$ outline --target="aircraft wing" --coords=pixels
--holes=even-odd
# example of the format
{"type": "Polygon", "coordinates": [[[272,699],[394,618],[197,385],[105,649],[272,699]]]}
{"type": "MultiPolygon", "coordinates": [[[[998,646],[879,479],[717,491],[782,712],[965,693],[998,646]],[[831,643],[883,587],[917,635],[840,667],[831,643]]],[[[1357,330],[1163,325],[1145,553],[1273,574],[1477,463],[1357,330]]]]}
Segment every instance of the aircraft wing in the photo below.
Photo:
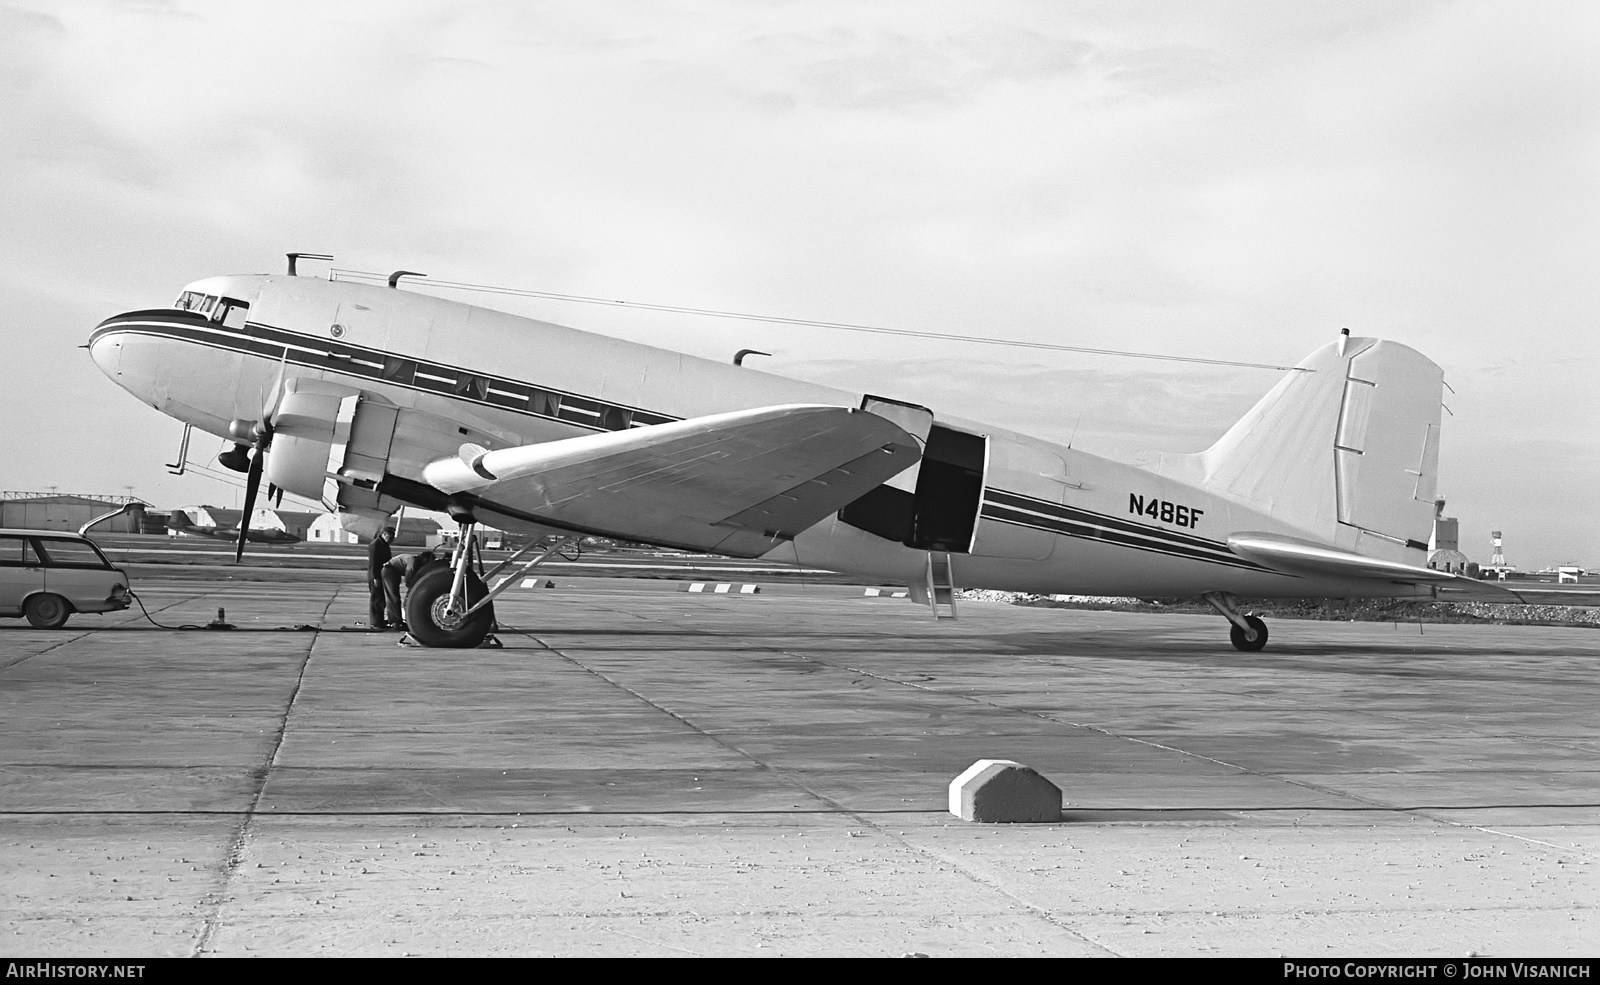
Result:
{"type": "Polygon", "coordinates": [[[1276,570],[1294,574],[1341,578],[1374,579],[1435,588],[1439,600],[1518,602],[1523,601],[1517,593],[1493,584],[1438,570],[1374,558],[1305,540],[1266,533],[1237,533],[1228,538],[1228,546],[1236,554],[1276,570]]]}
{"type": "Polygon", "coordinates": [[[433,462],[423,472],[428,483],[447,493],[470,495],[477,510],[568,529],[742,557],[757,557],[840,509],[921,459],[918,441],[893,422],[864,410],[822,405],[780,405],[491,451],[464,444],[457,456],[433,462]]]}

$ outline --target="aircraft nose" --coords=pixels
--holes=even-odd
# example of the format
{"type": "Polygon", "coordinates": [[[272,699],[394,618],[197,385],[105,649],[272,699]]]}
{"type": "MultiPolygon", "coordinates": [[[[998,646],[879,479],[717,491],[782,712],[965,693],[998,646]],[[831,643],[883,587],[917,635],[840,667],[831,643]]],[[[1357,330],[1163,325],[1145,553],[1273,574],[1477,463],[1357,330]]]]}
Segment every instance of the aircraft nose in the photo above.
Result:
{"type": "Polygon", "coordinates": [[[106,323],[104,321],[91,336],[87,347],[93,360],[105,375],[115,380],[120,372],[121,338],[119,333],[100,331],[106,323]]]}

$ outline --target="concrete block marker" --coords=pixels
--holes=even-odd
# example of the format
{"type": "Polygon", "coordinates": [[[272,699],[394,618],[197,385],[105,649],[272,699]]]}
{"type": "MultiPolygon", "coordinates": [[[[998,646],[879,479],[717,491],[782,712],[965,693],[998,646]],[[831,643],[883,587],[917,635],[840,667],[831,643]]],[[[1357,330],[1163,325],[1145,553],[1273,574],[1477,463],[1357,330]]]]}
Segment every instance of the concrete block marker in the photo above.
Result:
{"type": "Polygon", "coordinates": [[[895,588],[891,587],[879,588],[874,588],[870,587],[865,589],[864,593],[864,597],[881,597],[904,598],[908,597],[908,590],[903,588],[895,588]]]}
{"type": "Polygon", "coordinates": [[[1060,788],[1031,768],[1012,761],[1000,760],[979,760],[952,781],[949,787],[949,812],[965,820],[981,822],[1057,822],[1061,821],[1063,800],[1060,788]]]}
{"type": "Polygon", "coordinates": [[[759,585],[751,584],[736,585],[732,583],[712,583],[694,582],[688,584],[683,590],[693,594],[734,594],[749,595],[758,594],[762,591],[759,585]]]}
{"type": "Polygon", "coordinates": [[[546,579],[530,578],[522,579],[520,587],[524,589],[530,589],[541,588],[548,589],[556,587],[553,581],[546,579]]]}

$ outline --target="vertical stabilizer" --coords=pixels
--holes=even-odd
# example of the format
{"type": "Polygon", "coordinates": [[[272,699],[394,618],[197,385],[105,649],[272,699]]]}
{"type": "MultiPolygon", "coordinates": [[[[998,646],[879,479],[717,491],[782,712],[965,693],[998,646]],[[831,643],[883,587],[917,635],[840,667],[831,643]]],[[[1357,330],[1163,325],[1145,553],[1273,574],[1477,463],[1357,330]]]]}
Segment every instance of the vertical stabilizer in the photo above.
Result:
{"type": "Polygon", "coordinates": [[[1285,522],[1318,539],[1374,557],[1420,564],[1416,552],[1426,550],[1433,515],[1442,393],[1442,370],[1421,354],[1395,342],[1347,336],[1311,354],[1201,457],[1207,487],[1285,522]]]}

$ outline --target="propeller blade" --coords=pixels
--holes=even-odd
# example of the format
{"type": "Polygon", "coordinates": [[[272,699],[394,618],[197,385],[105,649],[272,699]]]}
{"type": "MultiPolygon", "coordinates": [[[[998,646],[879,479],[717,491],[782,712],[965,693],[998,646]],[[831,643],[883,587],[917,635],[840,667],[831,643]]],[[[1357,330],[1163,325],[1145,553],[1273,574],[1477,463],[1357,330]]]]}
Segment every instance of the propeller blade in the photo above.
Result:
{"type": "Polygon", "coordinates": [[[247,540],[249,525],[251,519],[264,468],[265,449],[258,449],[251,458],[246,487],[235,557],[236,564],[241,562],[247,540]]]}

